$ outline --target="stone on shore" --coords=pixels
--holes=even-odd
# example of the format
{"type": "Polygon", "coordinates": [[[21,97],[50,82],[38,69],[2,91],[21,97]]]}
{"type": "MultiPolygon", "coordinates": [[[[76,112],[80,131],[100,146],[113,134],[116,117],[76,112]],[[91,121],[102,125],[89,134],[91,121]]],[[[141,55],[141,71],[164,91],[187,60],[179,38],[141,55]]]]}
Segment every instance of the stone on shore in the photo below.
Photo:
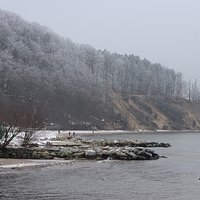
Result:
{"type": "Polygon", "coordinates": [[[85,150],[85,157],[91,159],[91,158],[95,158],[96,156],[96,152],[93,150],[85,150]]]}

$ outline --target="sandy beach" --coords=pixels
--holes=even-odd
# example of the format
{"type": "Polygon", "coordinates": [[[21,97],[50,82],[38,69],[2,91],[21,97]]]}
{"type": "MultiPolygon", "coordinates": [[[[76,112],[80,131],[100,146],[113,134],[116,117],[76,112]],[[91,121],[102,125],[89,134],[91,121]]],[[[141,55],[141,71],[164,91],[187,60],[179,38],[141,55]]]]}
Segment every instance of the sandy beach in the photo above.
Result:
{"type": "Polygon", "coordinates": [[[53,165],[57,165],[60,164],[60,165],[73,163],[73,161],[60,159],[48,160],[42,160],[22,159],[8,159],[0,158],[0,168],[15,168],[32,167],[45,167],[53,165]]]}

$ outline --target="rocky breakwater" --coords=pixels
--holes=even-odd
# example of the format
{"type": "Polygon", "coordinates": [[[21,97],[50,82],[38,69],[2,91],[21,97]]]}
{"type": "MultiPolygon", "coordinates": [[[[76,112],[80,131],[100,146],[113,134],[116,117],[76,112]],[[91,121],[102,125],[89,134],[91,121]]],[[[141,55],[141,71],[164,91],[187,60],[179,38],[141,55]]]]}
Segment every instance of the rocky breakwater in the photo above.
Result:
{"type": "Polygon", "coordinates": [[[157,147],[160,147],[167,148],[172,146],[168,143],[162,143],[146,141],[139,141],[135,140],[137,141],[131,140],[120,140],[108,141],[104,139],[100,140],[102,141],[87,140],[89,141],[83,141],[83,143],[88,144],[92,144],[100,146],[104,146],[117,147],[127,147],[125,146],[132,147],[143,147],[148,148],[155,147],[153,148],[157,147]]]}
{"type": "Polygon", "coordinates": [[[48,142],[46,147],[22,148],[9,148],[0,150],[0,158],[35,159],[53,159],[60,158],[68,160],[75,159],[91,159],[102,160],[106,159],[121,160],[154,160],[159,158],[158,154],[153,151],[155,150],[143,148],[146,147],[168,147],[171,145],[164,143],[160,143],[140,142],[127,140],[123,141],[122,140],[110,141],[102,140],[100,141],[88,140],[72,138],[73,139],[62,141],[56,141],[48,142]]]}
{"type": "Polygon", "coordinates": [[[108,146],[101,149],[99,149],[95,148],[90,150],[85,151],[85,157],[89,159],[91,158],[95,158],[100,160],[103,159],[123,160],[154,160],[159,158],[159,155],[157,154],[152,150],[143,148],[143,147],[132,148],[130,147],[110,147],[108,146]]]}

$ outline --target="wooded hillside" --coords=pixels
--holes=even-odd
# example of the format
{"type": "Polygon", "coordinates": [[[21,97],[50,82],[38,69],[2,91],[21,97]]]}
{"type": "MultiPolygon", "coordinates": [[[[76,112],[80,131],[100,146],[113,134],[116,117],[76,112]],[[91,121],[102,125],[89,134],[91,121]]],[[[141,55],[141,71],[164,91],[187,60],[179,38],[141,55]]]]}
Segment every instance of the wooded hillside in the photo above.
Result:
{"type": "MultiPolygon", "coordinates": [[[[176,103],[185,98],[191,101],[198,102],[200,95],[198,83],[187,83],[182,79],[182,74],[171,69],[163,67],[159,64],[153,64],[145,59],[141,59],[137,56],[131,55],[122,55],[115,53],[111,53],[105,50],[97,50],[88,45],[84,45],[76,44],[70,40],[60,37],[51,30],[34,23],[28,23],[20,17],[14,14],[0,10],[0,113],[7,113],[8,108],[12,106],[16,111],[25,112],[38,112],[42,113],[43,121],[47,123],[56,123],[65,128],[81,128],[88,129],[92,127],[103,128],[117,128],[130,129],[139,128],[140,122],[142,127],[152,129],[161,128],[160,125],[156,125],[155,119],[151,119],[152,123],[148,124],[146,120],[142,120],[138,113],[138,107],[124,110],[116,104],[121,98],[125,102],[129,101],[138,103],[134,96],[141,96],[145,97],[145,101],[153,101],[168,119],[171,114],[168,104],[176,103]],[[129,114],[135,116],[135,123],[133,119],[130,125],[128,116],[129,114]]],[[[150,109],[144,105],[137,105],[144,109],[150,109]]],[[[5,121],[6,117],[2,114],[0,120],[5,121]]],[[[167,128],[174,128],[169,123],[167,128]]],[[[180,128],[191,128],[190,126],[186,127],[180,126],[180,128]]],[[[197,128],[198,122],[193,122],[197,124],[193,127],[197,128]]],[[[176,116],[181,118],[182,114],[176,116]]]]}

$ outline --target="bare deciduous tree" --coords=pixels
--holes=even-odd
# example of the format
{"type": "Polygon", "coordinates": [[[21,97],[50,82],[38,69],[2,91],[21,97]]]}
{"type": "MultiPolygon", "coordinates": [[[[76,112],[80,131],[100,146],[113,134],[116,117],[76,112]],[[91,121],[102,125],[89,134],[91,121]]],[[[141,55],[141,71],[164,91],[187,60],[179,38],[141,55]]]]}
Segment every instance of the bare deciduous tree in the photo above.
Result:
{"type": "Polygon", "coordinates": [[[37,110],[32,109],[30,105],[25,105],[21,106],[7,102],[0,102],[0,112],[1,110],[0,119],[0,148],[6,148],[15,137],[20,133],[24,132],[23,143],[25,147],[33,137],[36,129],[42,126],[42,117],[41,113],[37,110]]]}

